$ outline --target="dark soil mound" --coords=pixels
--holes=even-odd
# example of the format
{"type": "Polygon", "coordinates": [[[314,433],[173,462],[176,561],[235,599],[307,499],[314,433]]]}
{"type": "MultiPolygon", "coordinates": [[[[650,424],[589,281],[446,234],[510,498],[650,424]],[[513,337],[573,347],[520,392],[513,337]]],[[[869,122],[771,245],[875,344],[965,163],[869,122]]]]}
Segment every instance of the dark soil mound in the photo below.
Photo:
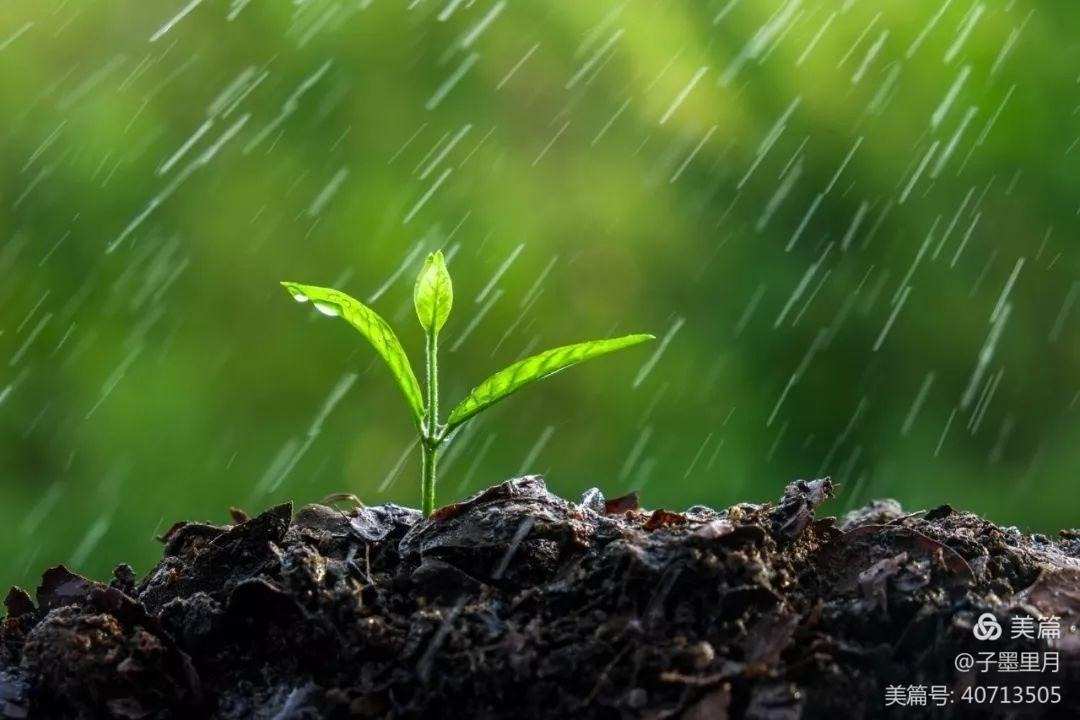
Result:
{"type": "Polygon", "coordinates": [[[1080,540],[1068,531],[1057,541],[995,525],[947,507],[905,515],[894,502],[879,502],[838,520],[814,519],[813,510],[832,493],[829,480],[793,483],[777,504],[733,506],[722,513],[699,506],[682,513],[640,510],[632,497],[608,501],[592,490],[577,505],[551,495],[537,476],[505,482],[424,521],[412,510],[388,504],[343,513],[325,506],[279,507],[228,526],[182,522],[168,531],[162,562],[137,585],[127,565],[105,586],[58,567],[45,572],[35,603],[20,589],[11,590],[0,635],[0,716],[11,718],[561,718],[685,718],[1080,717],[1080,540]],[[1004,702],[987,694],[990,686],[1010,687],[1004,702]],[[975,667],[956,670],[960,653],[971,653],[975,667]]]}

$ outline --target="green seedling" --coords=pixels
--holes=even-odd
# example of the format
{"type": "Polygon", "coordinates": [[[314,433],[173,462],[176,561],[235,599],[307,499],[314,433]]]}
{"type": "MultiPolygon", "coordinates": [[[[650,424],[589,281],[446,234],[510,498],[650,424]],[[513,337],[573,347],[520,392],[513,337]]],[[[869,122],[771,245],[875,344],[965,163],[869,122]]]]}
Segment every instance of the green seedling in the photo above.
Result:
{"type": "Polygon", "coordinates": [[[440,447],[460,428],[479,413],[527,385],[584,361],[655,339],[651,334],[637,334],[585,342],[551,349],[519,361],[488,377],[451,410],[443,424],[439,418],[438,354],[439,334],[446,322],[453,304],[453,287],[441,250],[427,257],[414,286],[414,305],[426,339],[426,398],[402,346],[390,326],[373,310],[345,293],[332,289],[290,282],[281,283],[297,302],[313,302],[315,308],[324,315],[342,318],[359,331],[386,363],[405,397],[417,429],[422,452],[421,485],[423,514],[428,517],[435,508],[436,467],[440,447]]]}

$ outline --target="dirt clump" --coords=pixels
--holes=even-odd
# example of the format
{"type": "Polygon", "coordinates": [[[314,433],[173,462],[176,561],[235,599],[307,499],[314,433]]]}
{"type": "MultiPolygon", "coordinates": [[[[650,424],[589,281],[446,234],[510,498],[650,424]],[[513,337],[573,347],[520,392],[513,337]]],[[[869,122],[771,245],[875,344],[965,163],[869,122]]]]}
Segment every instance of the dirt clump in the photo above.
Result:
{"type": "Polygon", "coordinates": [[[828,479],[791,483],[778,503],[736,505],[722,511],[696,506],[684,512],[641,509],[635,496],[607,499],[592,489],[576,504],[549,493],[540,477],[506,481],[424,519],[414,510],[390,504],[342,511],[319,505],[274,507],[250,519],[235,511],[233,524],[178,523],[165,534],[163,560],[140,581],[122,564],[109,584],[94,582],[59,567],[47,570],[34,599],[17,587],[8,594],[0,635],[0,718],[578,718],[705,719],[1079,717],[1080,713],[1080,537],[1067,531],[1058,540],[1000,527],[949,506],[908,514],[892,501],[876,502],[839,519],[814,515],[834,490],[828,479]],[[1021,687],[1021,701],[987,698],[989,686],[1021,687]],[[956,658],[966,653],[976,661],[969,669],[956,658]],[[1023,687],[1037,688],[1026,703],[1023,687]]]}

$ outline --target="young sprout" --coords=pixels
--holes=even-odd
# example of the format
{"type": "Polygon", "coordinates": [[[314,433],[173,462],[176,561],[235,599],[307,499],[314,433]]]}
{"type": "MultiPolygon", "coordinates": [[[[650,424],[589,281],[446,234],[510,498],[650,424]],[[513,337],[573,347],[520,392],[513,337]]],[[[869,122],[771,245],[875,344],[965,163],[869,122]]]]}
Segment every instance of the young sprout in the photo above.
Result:
{"type": "Polygon", "coordinates": [[[376,312],[345,293],[332,289],[290,282],[281,283],[297,302],[313,302],[315,308],[327,316],[343,318],[364,336],[386,363],[405,397],[417,429],[422,452],[421,485],[423,514],[428,517],[435,509],[436,464],[440,447],[453,433],[477,414],[525,386],[578,363],[654,339],[651,334],[636,334],[557,347],[516,362],[486,379],[451,410],[443,424],[439,418],[438,359],[439,334],[446,322],[453,303],[452,283],[442,253],[438,251],[427,256],[414,287],[414,303],[417,316],[425,334],[425,396],[399,340],[390,327],[376,312]]]}

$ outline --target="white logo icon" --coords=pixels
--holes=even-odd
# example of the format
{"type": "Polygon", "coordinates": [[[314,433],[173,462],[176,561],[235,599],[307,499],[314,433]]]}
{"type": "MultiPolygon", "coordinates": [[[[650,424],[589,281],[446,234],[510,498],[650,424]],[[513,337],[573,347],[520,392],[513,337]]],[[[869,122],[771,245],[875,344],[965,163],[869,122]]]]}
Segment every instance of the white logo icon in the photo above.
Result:
{"type": "Polygon", "coordinates": [[[1000,624],[992,613],[982,613],[973,628],[973,634],[976,639],[983,641],[998,639],[1002,634],[1002,628],[1000,624]]]}

